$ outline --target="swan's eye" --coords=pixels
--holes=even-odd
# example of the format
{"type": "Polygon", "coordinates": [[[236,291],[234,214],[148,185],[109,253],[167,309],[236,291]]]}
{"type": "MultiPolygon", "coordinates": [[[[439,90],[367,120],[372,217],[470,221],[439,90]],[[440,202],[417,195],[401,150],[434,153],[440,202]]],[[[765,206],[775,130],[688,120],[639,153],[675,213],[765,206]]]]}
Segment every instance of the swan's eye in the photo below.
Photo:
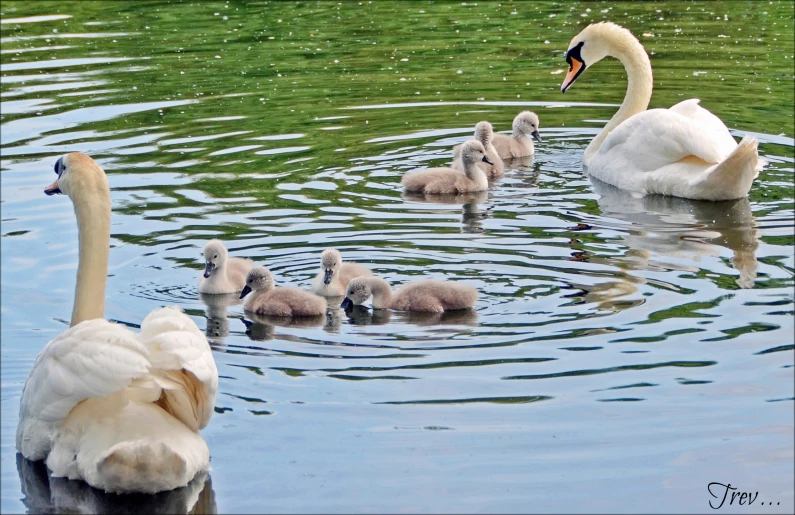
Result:
{"type": "Polygon", "coordinates": [[[218,256],[217,253],[214,257],[215,260],[218,256]]]}
{"type": "Polygon", "coordinates": [[[63,172],[64,172],[66,167],[65,166],[63,162],[63,158],[61,156],[56,162],[54,166],[54,172],[60,177],[63,172]]]}

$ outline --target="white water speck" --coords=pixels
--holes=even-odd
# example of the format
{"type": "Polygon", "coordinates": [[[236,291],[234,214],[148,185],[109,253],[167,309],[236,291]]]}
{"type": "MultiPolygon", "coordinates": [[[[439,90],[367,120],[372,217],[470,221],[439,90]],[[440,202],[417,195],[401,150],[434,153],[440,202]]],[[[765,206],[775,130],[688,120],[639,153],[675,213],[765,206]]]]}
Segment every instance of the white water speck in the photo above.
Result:
{"type": "Polygon", "coordinates": [[[559,74],[564,73],[564,71],[563,69],[559,69],[552,72],[551,73],[552,75],[556,75],[559,74]]]}
{"type": "Polygon", "coordinates": [[[549,40],[545,40],[544,43],[545,44],[550,44],[550,41],[549,40]]]}
{"type": "Polygon", "coordinates": [[[459,69],[456,73],[460,75],[461,73],[462,75],[463,71],[459,69]]]}

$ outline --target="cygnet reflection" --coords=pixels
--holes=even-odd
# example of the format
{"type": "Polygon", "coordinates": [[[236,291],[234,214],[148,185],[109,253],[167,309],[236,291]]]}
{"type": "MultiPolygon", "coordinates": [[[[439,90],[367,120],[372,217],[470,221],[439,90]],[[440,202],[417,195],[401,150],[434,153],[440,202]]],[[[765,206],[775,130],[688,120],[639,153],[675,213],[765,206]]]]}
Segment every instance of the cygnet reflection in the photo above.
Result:
{"type": "Polygon", "coordinates": [[[382,325],[392,322],[402,322],[420,326],[443,325],[477,325],[477,312],[473,309],[452,310],[440,313],[418,312],[407,311],[401,312],[384,309],[373,309],[363,305],[350,305],[345,308],[345,313],[350,323],[354,325],[382,325]]]}
{"type": "Polygon", "coordinates": [[[389,323],[391,321],[392,311],[384,309],[370,309],[369,307],[362,305],[355,305],[351,304],[346,307],[344,311],[350,323],[354,325],[381,325],[389,323]]]}
{"type": "Polygon", "coordinates": [[[17,452],[16,461],[23,496],[22,501],[29,513],[95,513],[136,514],[140,513],[157,514],[217,514],[216,500],[210,477],[207,473],[200,473],[184,487],[152,495],[144,494],[110,494],[90,486],[84,482],[50,476],[44,461],[31,462],[17,452]]]}
{"type": "Polygon", "coordinates": [[[275,327],[298,327],[302,328],[313,327],[321,327],[325,325],[327,320],[327,315],[322,315],[295,317],[264,315],[246,311],[245,314],[246,319],[241,319],[246,327],[246,334],[251,340],[258,341],[264,341],[274,339],[275,327]]]}
{"type": "Polygon", "coordinates": [[[237,305],[241,303],[238,293],[226,294],[203,294],[199,293],[199,298],[205,305],[205,314],[207,321],[206,336],[215,343],[221,343],[225,337],[229,335],[229,321],[227,317],[227,311],[229,307],[237,305]]]}
{"type": "Polygon", "coordinates": [[[482,208],[478,205],[487,203],[488,197],[488,191],[482,191],[458,194],[428,194],[405,192],[403,194],[403,199],[408,201],[438,204],[462,205],[462,232],[467,233],[482,233],[484,230],[482,221],[491,215],[491,210],[493,206],[486,208],[482,208]]]}

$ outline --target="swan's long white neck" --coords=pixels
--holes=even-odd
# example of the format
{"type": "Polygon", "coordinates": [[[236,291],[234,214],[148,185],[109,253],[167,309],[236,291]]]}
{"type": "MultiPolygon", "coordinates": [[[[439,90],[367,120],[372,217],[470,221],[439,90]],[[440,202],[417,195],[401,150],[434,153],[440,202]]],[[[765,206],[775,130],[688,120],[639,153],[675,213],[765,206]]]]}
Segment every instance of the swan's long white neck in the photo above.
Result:
{"type": "Polygon", "coordinates": [[[110,240],[110,217],[111,213],[110,194],[107,184],[104,180],[96,189],[81,192],[72,199],[77,220],[79,237],[79,262],[71,323],[72,327],[83,321],[104,317],[104,307],[110,240]]]}
{"type": "Polygon", "coordinates": [[[624,66],[627,74],[628,82],[627,90],[622,105],[598,135],[589,144],[584,153],[583,162],[587,166],[610,132],[628,118],[647,109],[651,97],[653,85],[653,77],[650,61],[645,50],[638,40],[627,30],[616,30],[611,27],[605,27],[602,33],[603,43],[607,45],[608,50],[607,54],[617,58],[624,66]]]}

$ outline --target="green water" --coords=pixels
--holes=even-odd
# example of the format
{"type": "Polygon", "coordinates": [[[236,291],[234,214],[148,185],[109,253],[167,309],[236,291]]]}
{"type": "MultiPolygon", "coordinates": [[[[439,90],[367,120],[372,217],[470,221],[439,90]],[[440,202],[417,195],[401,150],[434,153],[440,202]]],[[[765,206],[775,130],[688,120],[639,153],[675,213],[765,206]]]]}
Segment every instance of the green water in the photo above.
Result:
{"type": "Polygon", "coordinates": [[[82,509],[90,511],[184,511],[200,497],[194,511],[245,512],[429,511],[548,512],[711,512],[707,483],[720,480],[758,494],[765,511],[793,511],[793,135],[794,14],[792,2],[378,2],[4,2],[0,8],[0,123],[2,246],[2,512],[82,509]],[[106,317],[134,325],[161,304],[178,304],[208,333],[221,376],[215,416],[203,434],[211,449],[213,471],[185,490],[142,500],[102,496],[74,482],[57,480],[15,456],[14,439],[21,388],[37,353],[69,320],[77,258],[75,221],[68,199],[43,196],[58,155],[75,150],[91,154],[108,172],[114,206],[106,317]],[[567,44],[586,24],[608,18],[636,33],[650,54],[655,79],[651,107],[667,107],[693,96],[725,122],[736,138],[753,133],[768,164],[745,200],[717,204],[630,195],[589,179],[582,171],[581,152],[622,101],[627,81],[619,61],[605,58],[561,95],[567,44]],[[225,240],[232,253],[269,266],[279,283],[309,288],[323,248],[334,246],[396,285],[424,276],[466,281],[482,292],[474,312],[443,318],[333,309],[325,322],[287,325],[251,318],[234,299],[201,299],[196,291],[204,242],[214,236],[225,240]],[[407,171],[449,163],[452,146],[470,138],[474,124],[486,118],[503,133],[523,108],[539,114],[542,138],[534,158],[516,164],[484,194],[441,203],[403,194],[398,181],[407,171]]]}

